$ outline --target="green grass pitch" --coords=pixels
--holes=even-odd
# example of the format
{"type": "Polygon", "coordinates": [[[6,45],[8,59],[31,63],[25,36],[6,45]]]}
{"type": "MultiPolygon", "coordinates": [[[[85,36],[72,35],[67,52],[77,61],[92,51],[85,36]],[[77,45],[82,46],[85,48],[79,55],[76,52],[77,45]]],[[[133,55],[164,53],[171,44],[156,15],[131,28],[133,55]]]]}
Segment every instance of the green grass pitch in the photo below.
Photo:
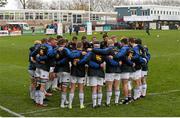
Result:
{"type": "MultiPolygon", "coordinates": [[[[149,36],[143,31],[135,31],[123,31],[109,32],[109,35],[116,35],[119,37],[125,36],[130,37],[137,37],[143,39],[143,44],[146,44],[149,48],[152,57],[149,66],[148,89],[148,94],[146,98],[139,100],[128,105],[123,105],[107,107],[103,107],[95,109],[92,109],[91,106],[86,103],[91,103],[91,93],[90,89],[86,86],[85,94],[85,98],[86,108],[82,110],[79,109],[79,102],[77,93],[76,93],[74,102],[72,110],[64,109],[59,108],[59,101],[60,97],[58,92],[55,92],[53,97],[48,98],[50,99],[47,108],[37,108],[32,102],[29,98],[28,89],[29,83],[30,81],[27,70],[28,64],[28,50],[35,40],[50,36],[45,35],[27,36],[4,37],[0,37],[0,105],[5,107],[15,112],[24,116],[55,116],[59,117],[64,116],[87,116],[106,116],[104,117],[112,116],[176,116],[180,116],[180,79],[179,75],[180,71],[180,31],[151,31],[151,36],[149,36]]],[[[0,109],[0,116],[13,116],[13,115],[0,109]]],[[[94,35],[101,39],[102,35],[98,33],[94,35]]],[[[105,102],[105,93],[103,97],[103,102],[105,102]]],[[[67,33],[65,36],[71,40],[67,33]]],[[[81,37],[84,34],[80,34],[81,37]]]]}

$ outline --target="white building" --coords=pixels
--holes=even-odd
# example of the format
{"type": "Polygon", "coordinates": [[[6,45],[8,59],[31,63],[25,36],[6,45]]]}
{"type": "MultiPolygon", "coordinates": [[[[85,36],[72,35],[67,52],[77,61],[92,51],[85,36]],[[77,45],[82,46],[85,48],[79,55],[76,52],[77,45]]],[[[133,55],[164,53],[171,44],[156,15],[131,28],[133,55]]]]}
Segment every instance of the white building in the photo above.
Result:
{"type": "Polygon", "coordinates": [[[154,28],[152,29],[158,28],[158,29],[165,25],[172,27],[176,25],[179,25],[180,21],[180,7],[173,6],[169,6],[153,5],[129,5],[127,6],[116,6],[114,7],[116,12],[118,12],[118,24],[123,24],[124,22],[129,23],[130,23],[136,27],[139,26],[143,27],[146,24],[144,23],[148,23],[150,26],[150,28],[154,28]]]}
{"type": "MultiPolygon", "coordinates": [[[[4,9],[0,10],[0,22],[1,24],[6,22],[13,21],[18,21],[29,22],[27,23],[34,25],[51,23],[53,21],[60,21],[64,24],[84,24],[89,20],[89,16],[88,11],[80,10],[33,10],[29,9],[13,10],[2,10],[4,9]]],[[[115,12],[95,12],[91,11],[91,18],[90,18],[94,25],[95,24],[106,24],[104,23],[110,24],[115,23],[116,25],[116,19],[117,13],[115,12]]]]}

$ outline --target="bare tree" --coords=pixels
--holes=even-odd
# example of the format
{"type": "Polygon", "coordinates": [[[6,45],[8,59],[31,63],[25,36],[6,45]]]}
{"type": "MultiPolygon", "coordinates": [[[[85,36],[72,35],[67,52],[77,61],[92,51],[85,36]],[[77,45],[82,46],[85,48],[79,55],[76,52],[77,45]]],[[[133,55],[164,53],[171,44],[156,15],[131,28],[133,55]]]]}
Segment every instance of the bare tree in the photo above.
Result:
{"type": "Polygon", "coordinates": [[[28,0],[19,0],[20,4],[22,5],[23,9],[26,9],[26,5],[28,0]]]}
{"type": "Polygon", "coordinates": [[[0,0],[0,7],[3,7],[7,4],[7,0],[0,0]]]}
{"type": "Polygon", "coordinates": [[[60,0],[56,1],[58,0],[54,1],[56,0],[53,1],[47,5],[45,5],[49,7],[49,9],[54,10],[58,10],[59,9],[63,10],[67,10],[71,5],[69,1],[64,1],[60,0]],[[69,6],[69,4],[70,4],[70,5],[69,6]]]}
{"type": "Polygon", "coordinates": [[[41,0],[29,0],[26,2],[26,8],[28,8],[28,9],[43,9],[43,7],[45,6],[44,3],[41,0]],[[44,6],[43,5],[44,5],[44,6]]]}

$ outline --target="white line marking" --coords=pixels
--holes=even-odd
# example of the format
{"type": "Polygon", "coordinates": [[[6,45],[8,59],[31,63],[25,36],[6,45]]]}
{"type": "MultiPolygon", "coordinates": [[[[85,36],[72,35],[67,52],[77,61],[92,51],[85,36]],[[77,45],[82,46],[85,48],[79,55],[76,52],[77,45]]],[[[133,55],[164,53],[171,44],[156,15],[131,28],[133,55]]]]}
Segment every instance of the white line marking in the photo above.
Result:
{"type": "Polygon", "coordinates": [[[14,116],[23,117],[25,116],[22,116],[22,115],[12,111],[12,110],[6,108],[0,105],[0,109],[1,109],[5,111],[14,116]]]}
{"type": "MultiPolygon", "coordinates": [[[[33,111],[26,112],[24,113],[19,113],[23,115],[26,114],[31,114],[43,112],[56,110],[61,108],[59,107],[52,107],[54,108],[45,109],[33,111]]],[[[158,93],[159,92],[155,93],[149,93],[146,95],[150,96],[153,96],[160,95],[173,93],[178,92],[180,92],[180,90],[171,90],[169,91],[158,93]]],[[[86,106],[92,104],[92,102],[87,103],[85,104],[86,106]]],[[[73,107],[77,107],[80,105],[76,105],[73,107]]]]}

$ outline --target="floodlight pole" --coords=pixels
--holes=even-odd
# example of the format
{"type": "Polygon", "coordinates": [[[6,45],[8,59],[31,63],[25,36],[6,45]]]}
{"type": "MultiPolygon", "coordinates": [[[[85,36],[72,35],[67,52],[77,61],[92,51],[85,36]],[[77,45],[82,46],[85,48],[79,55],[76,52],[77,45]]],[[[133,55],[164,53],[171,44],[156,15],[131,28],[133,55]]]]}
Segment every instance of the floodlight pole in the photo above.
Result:
{"type": "Polygon", "coordinates": [[[59,3],[59,23],[61,22],[60,19],[61,21],[60,16],[60,8],[61,10],[60,5],[60,0],[58,1],[59,3]]]}
{"type": "Polygon", "coordinates": [[[91,12],[90,14],[91,10],[91,5],[90,0],[89,1],[89,23],[90,21],[90,16],[91,12]]]}

